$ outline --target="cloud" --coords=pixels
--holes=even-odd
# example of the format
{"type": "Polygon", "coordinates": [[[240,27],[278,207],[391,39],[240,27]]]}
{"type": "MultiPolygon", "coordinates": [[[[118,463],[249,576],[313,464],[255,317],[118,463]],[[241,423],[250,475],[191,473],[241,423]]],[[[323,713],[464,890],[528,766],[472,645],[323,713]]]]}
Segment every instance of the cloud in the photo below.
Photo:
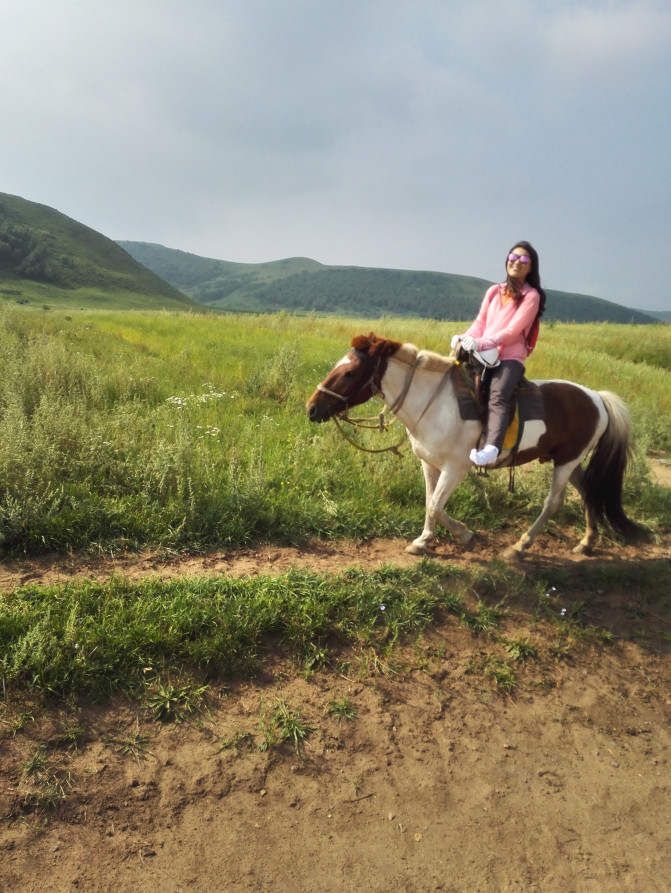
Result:
{"type": "Polygon", "coordinates": [[[671,7],[643,0],[643,2],[602,2],[594,4],[581,4],[562,9],[549,19],[543,40],[552,69],[566,78],[600,77],[612,80],[621,76],[636,77],[661,55],[668,54],[671,44],[671,7]]]}

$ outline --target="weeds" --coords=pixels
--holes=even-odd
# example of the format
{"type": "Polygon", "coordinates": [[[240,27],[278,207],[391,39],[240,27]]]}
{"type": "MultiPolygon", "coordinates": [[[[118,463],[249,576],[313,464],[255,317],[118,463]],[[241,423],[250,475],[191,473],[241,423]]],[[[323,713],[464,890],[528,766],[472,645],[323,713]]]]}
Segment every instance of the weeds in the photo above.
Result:
{"type": "MultiPolygon", "coordinates": [[[[210,545],[292,540],[313,536],[415,535],[422,523],[424,497],[420,473],[412,456],[366,460],[339,442],[330,425],[310,426],[303,412],[304,400],[362,322],[321,319],[318,333],[312,320],[287,315],[206,317],[172,314],[85,312],[66,320],[60,311],[37,315],[31,310],[2,308],[0,315],[0,521],[5,549],[17,554],[84,547],[96,541],[106,548],[149,546],[198,549],[210,545]]],[[[573,377],[597,389],[612,384],[612,359],[632,337],[630,327],[559,326],[547,335],[542,354],[532,356],[530,374],[573,377]],[[578,338],[583,346],[579,356],[565,346],[578,338]]],[[[630,404],[639,441],[671,446],[667,420],[671,411],[671,368],[660,360],[668,354],[671,337],[659,326],[649,363],[619,363],[617,390],[630,404]]],[[[543,469],[528,469],[513,496],[506,491],[504,478],[493,476],[486,485],[470,476],[450,499],[450,514],[475,526],[494,528],[513,513],[522,525],[535,514],[548,486],[543,469]]],[[[632,465],[625,498],[653,527],[668,525],[671,496],[651,483],[641,457],[632,465]]],[[[444,351],[453,327],[447,323],[394,320],[391,335],[444,351]]]]}
{"type": "MultiPolygon", "coordinates": [[[[166,581],[113,579],[104,584],[84,583],[16,589],[10,599],[0,600],[0,657],[6,687],[21,686],[66,697],[85,695],[104,697],[119,689],[145,693],[149,711],[158,721],[180,721],[199,711],[206,688],[194,678],[246,677],[257,672],[268,649],[292,658],[310,674],[342,646],[353,649],[339,669],[344,676],[397,675],[405,670],[395,644],[411,640],[448,611],[475,635],[495,641],[505,618],[501,608],[480,602],[471,610],[464,596],[473,585],[470,573],[426,561],[408,569],[386,568],[371,573],[355,570],[334,577],[296,570],[283,576],[166,581]],[[156,677],[147,683],[147,670],[156,677]]],[[[555,657],[566,656],[579,641],[607,644],[614,638],[611,632],[584,623],[585,602],[578,598],[581,592],[592,592],[601,569],[596,568],[573,586],[568,616],[562,618],[556,600],[541,598],[539,615],[556,628],[555,657]]],[[[663,599],[671,587],[671,570],[666,562],[658,562],[651,573],[638,575],[638,596],[664,612],[663,599]]],[[[538,582],[491,569],[498,600],[517,598],[526,606],[536,604],[538,582]]],[[[518,664],[535,658],[534,647],[526,638],[508,642],[508,657],[518,664]]],[[[60,734],[69,747],[84,735],[76,718],[70,718],[60,734]]],[[[22,718],[3,718],[3,725],[16,730],[31,719],[29,714],[22,718]]]]}
{"type": "Polygon", "coordinates": [[[189,684],[179,686],[169,681],[165,682],[158,681],[147,696],[147,704],[155,720],[162,722],[182,722],[200,711],[208,685],[196,686],[189,684]]]}
{"type": "Polygon", "coordinates": [[[50,765],[46,747],[40,744],[33,752],[24,763],[21,774],[24,791],[21,806],[24,811],[37,810],[49,811],[55,809],[66,797],[71,785],[71,774],[55,769],[50,765]]]}
{"type": "Polygon", "coordinates": [[[477,612],[471,613],[464,611],[461,616],[463,622],[475,635],[479,635],[483,633],[490,633],[498,627],[500,621],[502,612],[497,608],[480,603],[477,612]]]}
{"type": "Polygon", "coordinates": [[[64,774],[52,771],[48,771],[39,775],[34,781],[34,786],[24,794],[22,804],[24,810],[53,811],[65,800],[72,783],[69,773],[64,774]]]}
{"type": "Polygon", "coordinates": [[[60,727],[56,735],[49,740],[49,745],[52,749],[57,748],[64,748],[77,749],[80,744],[85,740],[86,734],[86,730],[80,723],[76,716],[67,715],[60,721],[60,727]]]}
{"type": "Polygon", "coordinates": [[[22,772],[22,776],[26,778],[39,775],[44,772],[47,764],[47,756],[46,749],[43,745],[39,745],[33,752],[23,765],[22,772]]]}
{"type": "Polygon", "coordinates": [[[512,693],[517,686],[518,682],[516,674],[513,668],[505,661],[491,655],[485,663],[485,674],[493,679],[498,689],[502,692],[508,694],[512,693]]]}
{"type": "Polygon", "coordinates": [[[506,649],[511,658],[516,661],[521,662],[529,660],[536,660],[538,657],[538,650],[527,638],[522,639],[506,641],[506,649]]]}
{"type": "Polygon", "coordinates": [[[307,739],[314,729],[303,720],[298,710],[294,709],[283,700],[278,700],[272,709],[262,709],[260,723],[263,740],[260,746],[262,751],[289,741],[292,744],[296,753],[301,756],[304,752],[304,746],[307,739]]]}
{"type": "Polygon", "coordinates": [[[220,738],[220,745],[216,753],[220,753],[226,750],[233,750],[238,753],[244,750],[251,750],[254,746],[254,736],[249,731],[239,731],[227,738],[220,738]]]}
{"type": "Polygon", "coordinates": [[[118,737],[112,736],[107,736],[103,737],[104,743],[111,747],[118,753],[124,756],[129,756],[133,758],[138,762],[145,759],[152,753],[149,747],[152,738],[140,731],[139,721],[136,720],[135,730],[127,735],[118,737]]]}
{"type": "Polygon", "coordinates": [[[35,721],[35,717],[33,713],[25,711],[24,710],[10,720],[0,719],[0,723],[7,726],[13,738],[30,723],[35,721]]]}
{"type": "Polygon", "coordinates": [[[328,649],[311,643],[308,646],[306,655],[303,662],[303,675],[307,678],[311,677],[314,671],[326,665],[328,658],[328,649]]]}
{"type": "Polygon", "coordinates": [[[328,707],[328,711],[329,715],[341,721],[345,720],[352,721],[357,717],[357,710],[351,703],[348,698],[345,697],[341,699],[335,699],[331,701],[328,707]]]}

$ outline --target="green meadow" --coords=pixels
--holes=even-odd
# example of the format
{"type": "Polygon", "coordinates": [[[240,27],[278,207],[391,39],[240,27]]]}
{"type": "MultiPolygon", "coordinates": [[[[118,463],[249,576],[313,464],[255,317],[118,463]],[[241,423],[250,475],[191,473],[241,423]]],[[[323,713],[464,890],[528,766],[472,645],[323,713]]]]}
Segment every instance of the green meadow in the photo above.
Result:
{"type": "MultiPolygon", "coordinates": [[[[285,315],[211,315],[172,311],[53,310],[5,305],[0,308],[0,533],[6,555],[77,549],[133,549],[146,546],[193,550],[270,541],[295,542],[311,537],[417,536],[423,517],[423,486],[419,465],[406,450],[402,458],[362,454],[343,442],[333,424],[318,426],[308,423],[303,406],[314,387],[347,348],[352,335],[368,330],[444,352],[463,324],[391,318],[369,323],[351,319],[285,315]]],[[[651,483],[644,458],[647,450],[671,450],[671,327],[550,323],[543,327],[540,343],[528,366],[529,377],[566,378],[620,394],[630,406],[635,434],[635,457],[626,482],[625,503],[630,515],[657,530],[668,528],[671,511],[669,493],[651,483]]],[[[549,469],[539,467],[519,475],[515,494],[507,492],[507,475],[470,476],[451,500],[451,513],[476,527],[496,527],[512,520],[520,527],[537,512],[546,491],[549,469]]],[[[569,500],[561,518],[570,523],[582,523],[578,502],[569,500]]],[[[399,439],[398,429],[380,436],[381,444],[399,439]]],[[[382,407],[372,400],[370,413],[382,407]]]]}

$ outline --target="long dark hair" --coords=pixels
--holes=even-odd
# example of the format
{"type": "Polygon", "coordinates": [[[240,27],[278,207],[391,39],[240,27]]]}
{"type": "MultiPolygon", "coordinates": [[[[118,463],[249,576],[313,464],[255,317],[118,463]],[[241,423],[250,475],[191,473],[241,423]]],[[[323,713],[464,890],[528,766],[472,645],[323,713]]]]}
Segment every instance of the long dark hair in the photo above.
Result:
{"type": "MultiPolygon", "coordinates": [[[[520,248],[524,249],[531,259],[531,267],[525,281],[538,292],[540,299],[538,317],[542,316],[545,310],[546,298],[545,292],[541,286],[539,268],[539,258],[538,253],[534,247],[527,241],[516,241],[508,253],[509,254],[516,248],[520,248]]],[[[509,292],[514,295],[517,302],[521,300],[522,296],[518,291],[510,277],[506,272],[506,282],[509,292]]],[[[506,270],[507,272],[507,255],[506,256],[506,270]]]]}

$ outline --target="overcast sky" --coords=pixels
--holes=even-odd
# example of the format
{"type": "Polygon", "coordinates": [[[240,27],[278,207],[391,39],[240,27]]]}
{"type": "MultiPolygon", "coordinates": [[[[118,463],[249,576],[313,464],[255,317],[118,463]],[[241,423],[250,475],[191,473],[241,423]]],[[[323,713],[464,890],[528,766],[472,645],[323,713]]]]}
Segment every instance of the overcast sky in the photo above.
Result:
{"type": "Polygon", "coordinates": [[[132,0],[0,0],[0,190],[48,204],[113,238],[149,241],[211,257],[250,262],[302,255],[327,263],[437,270],[497,279],[504,275],[503,256],[516,239],[529,239],[540,251],[542,280],[547,287],[588,293],[640,308],[671,309],[671,4],[668,0],[464,0],[237,0],[132,0]]]}

